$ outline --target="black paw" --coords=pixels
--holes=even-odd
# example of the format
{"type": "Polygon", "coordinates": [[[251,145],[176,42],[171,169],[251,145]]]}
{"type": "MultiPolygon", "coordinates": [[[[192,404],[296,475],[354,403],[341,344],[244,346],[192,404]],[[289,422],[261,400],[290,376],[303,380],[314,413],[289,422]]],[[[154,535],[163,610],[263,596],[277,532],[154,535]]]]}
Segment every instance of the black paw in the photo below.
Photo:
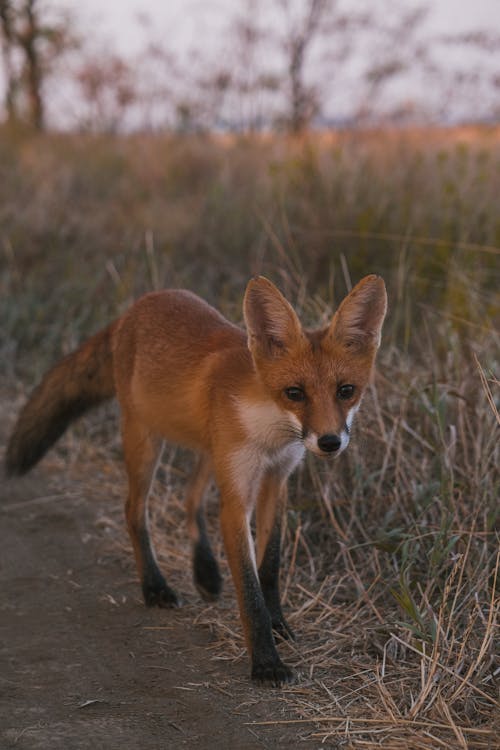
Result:
{"type": "Polygon", "coordinates": [[[295,641],[296,637],[293,631],[286,621],[282,616],[280,619],[272,619],[272,629],[278,636],[284,640],[290,640],[295,641]]]}
{"type": "Polygon", "coordinates": [[[261,684],[273,687],[280,687],[284,685],[293,683],[296,679],[296,673],[290,668],[280,661],[270,664],[253,664],[251,676],[253,680],[261,684]]]}
{"type": "Polygon", "coordinates": [[[150,607],[157,606],[161,608],[176,608],[181,606],[182,601],[175,591],[169,587],[165,582],[161,585],[153,585],[143,584],[143,595],[146,606],[150,607]]]}
{"type": "Polygon", "coordinates": [[[220,595],[222,588],[222,580],[217,563],[210,548],[199,542],[194,548],[193,563],[193,572],[195,585],[202,598],[206,601],[215,601],[220,595]]]}

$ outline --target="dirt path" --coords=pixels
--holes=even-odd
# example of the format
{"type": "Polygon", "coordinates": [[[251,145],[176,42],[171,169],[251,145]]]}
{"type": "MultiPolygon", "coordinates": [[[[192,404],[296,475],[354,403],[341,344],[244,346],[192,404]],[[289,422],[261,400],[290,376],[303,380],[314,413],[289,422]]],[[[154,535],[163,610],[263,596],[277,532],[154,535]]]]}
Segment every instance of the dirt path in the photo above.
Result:
{"type": "Polygon", "coordinates": [[[107,498],[86,499],[84,491],[64,492],[60,498],[42,467],[25,479],[0,484],[0,747],[20,750],[51,749],[96,749],[148,750],[178,747],[232,749],[319,747],[318,743],[300,740],[295,725],[247,726],[248,722],[287,718],[286,706],[279,692],[253,686],[248,679],[248,664],[215,661],[207,649],[211,634],[193,625],[193,605],[177,611],[146,610],[138,598],[138,587],[117,552],[109,551],[104,532],[97,522],[107,498]]]}

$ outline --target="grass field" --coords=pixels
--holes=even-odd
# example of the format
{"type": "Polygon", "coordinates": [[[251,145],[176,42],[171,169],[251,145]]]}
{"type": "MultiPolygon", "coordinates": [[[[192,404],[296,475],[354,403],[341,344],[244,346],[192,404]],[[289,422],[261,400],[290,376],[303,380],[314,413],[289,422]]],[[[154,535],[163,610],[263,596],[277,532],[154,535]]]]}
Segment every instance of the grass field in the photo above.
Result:
{"type": "MultiPolygon", "coordinates": [[[[154,136],[117,139],[55,135],[29,139],[0,133],[0,377],[14,394],[28,390],[52,362],[120,312],[141,292],[166,286],[185,286],[205,297],[233,320],[242,321],[241,300],[247,279],[262,272],[277,283],[309,325],[326,319],[353,283],[366,273],[377,272],[386,279],[390,304],[375,381],[359,415],[353,442],[335,468],[310,458],[292,480],[283,582],[287,610],[301,640],[286,656],[303,670],[303,681],[283,695],[295,710],[299,728],[320,739],[356,747],[415,748],[499,748],[499,529],[500,211],[500,129],[464,129],[352,133],[318,136],[296,142],[274,138],[256,140],[154,136]]],[[[82,451],[103,450],[118,461],[113,413],[90,429],[77,427],[73,433],[82,451]]],[[[221,653],[242,659],[243,643],[236,617],[227,629],[215,610],[210,625],[220,636],[221,653]]],[[[177,453],[178,473],[170,471],[170,452],[165,471],[170,495],[180,494],[187,457],[177,453]]],[[[174,500],[166,511],[155,502],[155,527],[178,523],[182,510],[174,500]]],[[[189,552],[179,539],[180,569],[189,552]]]]}

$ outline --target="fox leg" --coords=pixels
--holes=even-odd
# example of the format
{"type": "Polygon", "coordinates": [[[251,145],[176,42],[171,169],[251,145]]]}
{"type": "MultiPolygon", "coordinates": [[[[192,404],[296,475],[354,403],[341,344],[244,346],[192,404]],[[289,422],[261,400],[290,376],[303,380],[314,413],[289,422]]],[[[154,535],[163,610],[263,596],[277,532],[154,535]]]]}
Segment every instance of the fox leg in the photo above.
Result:
{"type": "Polygon", "coordinates": [[[149,606],[171,607],[179,606],[179,599],[174,590],[169,587],[158,567],[151,541],[148,522],[147,503],[151,485],[163,446],[161,438],[152,434],[131,415],[124,414],[122,425],[124,455],[129,483],[129,491],[126,503],[126,517],[129,534],[132,542],[145,603],[149,606]]]}
{"type": "Polygon", "coordinates": [[[188,529],[193,549],[193,574],[195,586],[205,601],[215,601],[221,593],[222,582],[217,563],[213,554],[207,534],[203,502],[206,488],[212,476],[212,465],[209,456],[203,455],[199,457],[197,466],[192,476],[187,490],[186,503],[188,529]]]}
{"type": "MultiPolygon", "coordinates": [[[[236,590],[240,614],[251,662],[251,676],[255,680],[277,686],[294,680],[294,672],[282,662],[277,651],[273,637],[271,616],[267,608],[256,567],[255,554],[249,521],[250,509],[240,493],[236,491],[230,478],[221,477],[219,472],[217,477],[221,496],[221,526],[226,553],[236,590]]],[[[258,480],[252,477],[252,482],[258,480]]]]}
{"type": "Polygon", "coordinates": [[[283,616],[280,599],[279,578],[281,535],[282,523],[286,506],[287,494],[286,483],[281,477],[269,474],[264,477],[258,498],[256,511],[257,531],[257,560],[258,572],[263,594],[271,619],[273,629],[284,639],[295,639],[294,633],[283,616]]]}

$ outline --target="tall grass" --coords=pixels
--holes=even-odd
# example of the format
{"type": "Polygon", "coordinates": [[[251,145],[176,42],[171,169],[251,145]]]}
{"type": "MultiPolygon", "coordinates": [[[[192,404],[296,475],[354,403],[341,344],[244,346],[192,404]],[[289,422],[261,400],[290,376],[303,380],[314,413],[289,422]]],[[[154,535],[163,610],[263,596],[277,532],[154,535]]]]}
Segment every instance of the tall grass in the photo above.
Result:
{"type": "MultiPolygon", "coordinates": [[[[60,136],[17,141],[0,136],[0,238],[2,257],[0,284],[0,366],[4,382],[23,391],[56,358],[124,309],[135,296],[154,287],[187,286],[202,295],[236,321],[241,320],[241,298],[248,276],[261,271],[278,283],[310,325],[326,319],[352,284],[367,272],[379,272],[387,281],[390,306],[375,382],[366,399],[348,453],[332,468],[311,458],[293,480],[286,541],[285,599],[301,636],[300,649],[287,655],[306,670],[305,682],[287,693],[303,726],[322,740],[342,738],[353,747],[494,747],[498,689],[498,543],[500,482],[498,449],[500,268],[500,134],[498,130],[342,134],[303,141],[152,137],[114,139],[60,136]]],[[[221,637],[222,648],[229,650],[232,633],[221,637]]],[[[182,492],[170,473],[170,493],[182,492]]],[[[170,523],[160,512],[156,524],[170,523]]],[[[180,513],[174,502],[167,513],[180,513]]]]}
{"type": "Polygon", "coordinates": [[[500,149],[497,131],[467,142],[452,134],[350,134],[296,145],[285,141],[228,141],[206,138],[137,137],[121,139],[58,136],[16,141],[0,136],[1,285],[2,343],[16,342],[16,360],[4,360],[4,367],[24,367],[42,337],[47,361],[151,286],[188,285],[237,316],[242,288],[250,273],[263,270],[282,284],[287,292],[296,295],[298,279],[304,292],[332,306],[345,292],[348,284],[370,269],[386,276],[393,297],[389,325],[398,346],[408,347],[410,332],[415,344],[420,338],[423,311],[432,307],[453,322],[454,330],[476,330],[473,326],[485,327],[496,312],[498,280],[500,149]]]}

